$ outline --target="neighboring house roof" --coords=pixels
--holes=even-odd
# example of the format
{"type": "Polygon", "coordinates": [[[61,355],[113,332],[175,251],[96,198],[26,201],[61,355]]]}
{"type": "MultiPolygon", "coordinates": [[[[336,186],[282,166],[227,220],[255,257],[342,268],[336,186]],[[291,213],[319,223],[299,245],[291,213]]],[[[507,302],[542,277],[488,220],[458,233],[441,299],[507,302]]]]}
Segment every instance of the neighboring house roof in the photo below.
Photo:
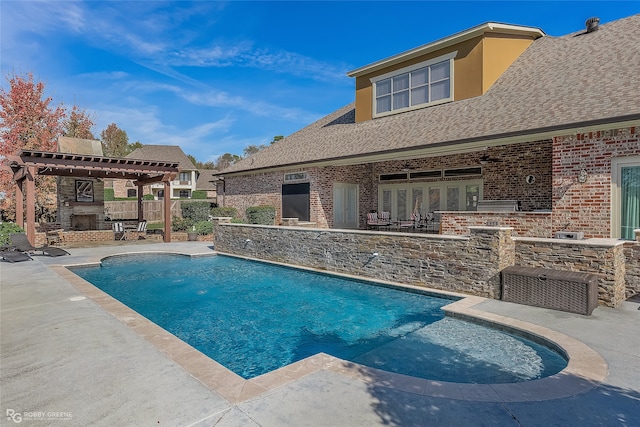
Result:
{"type": "Polygon", "coordinates": [[[522,142],[563,130],[603,126],[610,123],[640,122],[640,76],[637,65],[640,61],[640,14],[599,26],[599,30],[587,34],[583,31],[560,37],[545,36],[538,39],[512,64],[484,95],[477,97],[356,123],[353,103],[344,107],[274,144],[220,172],[225,174],[255,170],[309,164],[336,164],[368,160],[384,160],[383,156],[401,158],[423,150],[423,154],[442,152],[467,143],[492,141],[515,142],[520,138],[522,142]]]}
{"type": "Polygon", "coordinates": [[[178,167],[180,171],[187,170],[196,170],[195,166],[189,158],[185,154],[179,146],[155,145],[145,145],[140,148],[139,147],[125,157],[127,158],[134,159],[178,162],[179,166],[178,167]]]}
{"type": "Polygon", "coordinates": [[[216,186],[215,182],[219,179],[217,176],[214,176],[218,171],[214,169],[198,169],[198,178],[196,184],[196,190],[216,190],[216,186]]]}

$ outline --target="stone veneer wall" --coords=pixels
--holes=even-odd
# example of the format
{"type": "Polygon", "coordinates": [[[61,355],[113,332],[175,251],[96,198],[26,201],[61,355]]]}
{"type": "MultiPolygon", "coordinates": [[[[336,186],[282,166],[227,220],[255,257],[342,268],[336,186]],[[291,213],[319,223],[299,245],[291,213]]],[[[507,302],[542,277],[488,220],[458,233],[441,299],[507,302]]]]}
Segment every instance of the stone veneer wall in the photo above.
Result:
{"type": "Polygon", "coordinates": [[[82,178],[78,180],[86,181],[88,180],[93,182],[93,202],[81,202],[76,201],[76,194],[75,183],[77,179],[70,177],[58,177],[57,182],[57,192],[58,196],[57,211],[57,222],[60,222],[64,230],[71,230],[74,215],[93,215],[95,218],[95,227],[99,230],[104,228],[104,182],[89,178],[82,178]]]}
{"type": "Polygon", "coordinates": [[[583,231],[586,238],[593,237],[611,237],[611,158],[634,156],[640,155],[640,136],[636,127],[622,129],[553,137],[553,231],[583,231]],[[587,173],[586,183],[580,183],[577,178],[583,168],[587,173]]]}
{"type": "Polygon", "coordinates": [[[449,234],[464,235],[468,233],[469,226],[490,226],[509,227],[513,228],[513,233],[514,237],[524,237],[522,236],[552,238],[551,212],[484,212],[466,211],[468,212],[441,212],[441,234],[449,234]]]}
{"type": "Polygon", "coordinates": [[[632,244],[612,239],[599,239],[592,241],[581,241],[535,238],[513,238],[510,227],[470,227],[469,236],[452,236],[405,233],[315,229],[296,227],[277,227],[226,223],[228,219],[215,221],[214,246],[216,251],[347,274],[493,298],[500,298],[500,271],[509,266],[516,265],[593,273],[599,277],[598,286],[598,303],[617,308],[625,299],[625,279],[630,290],[638,290],[638,279],[640,244],[632,244]]]}
{"type": "Polygon", "coordinates": [[[216,251],[347,274],[409,284],[494,298],[500,298],[500,270],[514,263],[511,229],[506,228],[473,228],[469,237],[380,232],[315,229],[295,227],[276,227],[241,224],[218,224],[214,232],[214,246],[216,251]]]}
{"type": "Polygon", "coordinates": [[[632,243],[626,243],[624,249],[626,260],[625,278],[626,282],[626,297],[628,298],[632,296],[640,294],[640,229],[636,229],[635,232],[636,241],[632,243]]]}
{"type": "Polygon", "coordinates": [[[524,238],[515,238],[515,264],[530,267],[539,267],[596,274],[599,278],[598,283],[598,295],[599,303],[611,307],[617,307],[626,299],[625,292],[625,282],[626,260],[623,241],[612,239],[575,240],[524,238]]]}

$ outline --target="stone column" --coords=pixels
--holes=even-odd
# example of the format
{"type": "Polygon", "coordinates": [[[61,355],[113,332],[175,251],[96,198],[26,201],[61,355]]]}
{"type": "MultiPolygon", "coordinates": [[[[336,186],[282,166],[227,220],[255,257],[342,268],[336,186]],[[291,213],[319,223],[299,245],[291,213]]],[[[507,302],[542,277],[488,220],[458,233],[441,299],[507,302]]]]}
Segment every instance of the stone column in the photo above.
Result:
{"type": "Polygon", "coordinates": [[[513,227],[488,227],[474,226],[469,228],[470,235],[468,259],[466,261],[470,269],[475,269],[476,281],[484,290],[479,294],[489,295],[492,298],[499,299],[501,296],[501,289],[500,272],[505,268],[515,264],[515,242],[512,237],[513,227]]]}

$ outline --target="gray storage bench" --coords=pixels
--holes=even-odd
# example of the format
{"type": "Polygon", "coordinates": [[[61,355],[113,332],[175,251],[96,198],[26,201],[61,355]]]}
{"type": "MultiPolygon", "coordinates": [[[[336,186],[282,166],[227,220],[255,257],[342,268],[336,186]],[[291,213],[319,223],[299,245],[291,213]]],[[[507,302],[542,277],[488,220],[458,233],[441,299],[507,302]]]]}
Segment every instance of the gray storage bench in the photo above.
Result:
{"type": "Polygon", "coordinates": [[[534,267],[512,266],[505,268],[502,272],[502,300],[510,302],[588,315],[598,306],[598,277],[594,274],[534,267]]]}

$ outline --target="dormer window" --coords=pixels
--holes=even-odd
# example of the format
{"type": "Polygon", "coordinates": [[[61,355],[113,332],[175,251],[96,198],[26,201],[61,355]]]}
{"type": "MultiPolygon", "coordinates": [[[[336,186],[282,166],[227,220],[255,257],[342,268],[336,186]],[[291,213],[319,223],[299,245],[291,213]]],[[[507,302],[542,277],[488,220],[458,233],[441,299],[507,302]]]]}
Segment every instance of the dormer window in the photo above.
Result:
{"type": "Polygon", "coordinates": [[[375,118],[386,115],[451,101],[453,100],[453,59],[458,52],[452,53],[379,76],[372,79],[375,102],[373,104],[373,114],[375,118]]]}

